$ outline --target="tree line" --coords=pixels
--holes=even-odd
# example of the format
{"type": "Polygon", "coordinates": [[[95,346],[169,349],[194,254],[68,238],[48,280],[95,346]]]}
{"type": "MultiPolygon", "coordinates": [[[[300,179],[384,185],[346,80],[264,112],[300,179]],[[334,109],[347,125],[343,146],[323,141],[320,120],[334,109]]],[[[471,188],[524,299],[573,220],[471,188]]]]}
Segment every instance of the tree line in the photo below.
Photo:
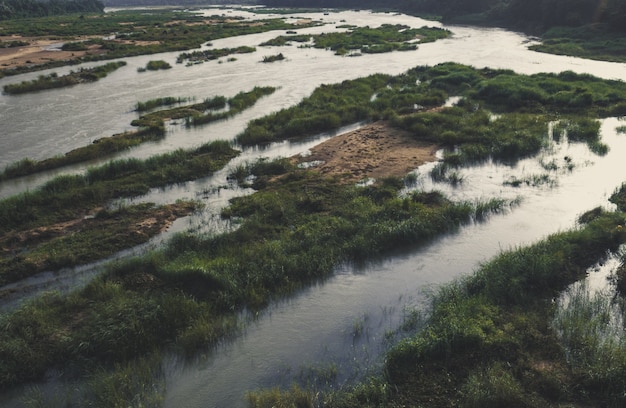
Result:
{"type": "Polygon", "coordinates": [[[626,31],[626,0],[459,0],[261,0],[266,5],[272,7],[314,7],[355,8],[380,8],[395,9],[412,14],[435,14],[442,17],[444,21],[456,20],[460,17],[474,15],[484,21],[496,24],[532,31],[540,32],[554,26],[579,26],[593,24],[603,24],[610,30],[622,32],[626,31]]]}
{"type": "Polygon", "coordinates": [[[0,0],[0,20],[4,20],[16,18],[39,17],[62,14],[97,12],[103,12],[104,8],[104,4],[99,0],[50,0],[46,1],[30,0],[0,0]]]}

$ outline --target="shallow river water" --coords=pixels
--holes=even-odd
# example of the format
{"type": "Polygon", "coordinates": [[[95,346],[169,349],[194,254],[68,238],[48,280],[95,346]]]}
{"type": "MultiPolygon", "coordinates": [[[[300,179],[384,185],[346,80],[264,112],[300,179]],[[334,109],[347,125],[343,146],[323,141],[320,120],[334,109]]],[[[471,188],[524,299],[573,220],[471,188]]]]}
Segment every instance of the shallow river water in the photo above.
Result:
{"type": "MultiPolygon", "coordinates": [[[[620,120],[607,118],[602,125],[602,140],[611,147],[606,156],[595,156],[583,144],[556,143],[539,157],[523,160],[513,166],[491,163],[461,171],[463,182],[456,187],[433,183],[428,175],[433,163],[416,170],[416,188],[440,190],[458,200],[475,200],[496,197],[521,201],[504,213],[467,226],[415,251],[396,254],[361,267],[344,266],[330,278],[270,307],[246,326],[242,335],[192,362],[169,361],[165,407],[245,407],[245,391],[261,387],[286,386],[316,370],[336,369],[335,387],[376,367],[387,344],[385,339],[404,320],[408,309],[423,302],[426,290],[473,271],[479,264],[503,250],[537,241],[550,233],[572,228],[578,215],[598,205],[608,206],[607,198],[623,180],[623,159],[626,155],[626,136],[615,133],[620,120]],[[516,188],[502,184],[513,176],[519,179],[548,173],[554,183],[516,188]],[[556,162],[558,169],[547,172],[539,163],[556,162]],[[571,156],[573,168],[569,171],[563,157],[571,156]]],[[[265,84],[281,88],[235,118],[195,129],[170,124],[165,140],[144,145],[117,157],[142,157],[220,139],[233,140],[249,120],[297,103],[320,85],[377,73],[399,74],[414,66],[453,61],[480,67],[506,68],[525,73],[572,71],[626,81],[626,65],[535,53],[526,49],[532,39],[506,30],[452,26],[452,38],[420,46],[417,51],[347,58],[335,56],[331,51],[292,47],[258,47],[256,53],[239,55],[235,62],[210,62],[190,67],[175,64],[176,53],[123,59],[129,64],[97,83],[21,96],[0,95],[0,167],[25,157],[39,159],[66,152],[101,137],[128,130],[137,113],[131,112],[136,102],[164,96],[194,97],[198,100],[217,95],[231,96],[265,84]],[[155,59],[164,59],[175,67],[168,71],[137,73],[137,68],[155,59]],[[282,52],[287,60],[278,63],[260,64],[261,57],[282,52]]],[[[250,193],[227,184],[226,169],[206,179],[154,191],[142,199],[166,204],[180,198],[204,199],[208,204],[206,213],[178,221],[173,229],[211,231],[227,228],[214,215],[232,196],[250,193]]],[[[419,26],[437,24],[404,15],[348,11],[338,13],[305,15],[329,23],[321,27],[297,31],[316,33],[335,29],[337,23],[375,26],[385,23],[419,26]]],[[[320,135],[301,142],[275,144],[265,148],[246,149],[229,166],[259,158],[298,155],[331,135],[320,135]]],[[[23,284],[26,292],[31,283],[41,289],[67,289],[83,284],[99,270],[95,267],[42,276],[23,284]]],[[[280,34],[274,32],[213,41],[214,48],[257,45],[280,34]]],[[[53,175],[48,174],[0,184],[0,197],[35,187],[53,175]]],[[[0,85],[32,78],[42,72],[0,80],[0,85]]],[[[20,406],[13,399],[11,403],[0,398],[0,405],[20,406]]],[[[167,234],[137,251],[158,244],[167,234]]],[[[83,165],[62,171],[84,171],[83,165]]],[[[240,11],[231,13],[260,18],[240,11]]]]}

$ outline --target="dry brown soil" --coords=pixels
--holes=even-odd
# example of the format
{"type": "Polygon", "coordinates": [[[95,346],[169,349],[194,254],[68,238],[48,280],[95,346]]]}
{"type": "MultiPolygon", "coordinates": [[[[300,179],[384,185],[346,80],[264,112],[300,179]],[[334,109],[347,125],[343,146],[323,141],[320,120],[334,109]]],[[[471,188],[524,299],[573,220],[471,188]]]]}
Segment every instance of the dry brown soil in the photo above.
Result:
{"type": "Polygon", "coordinates": [[[335,137],[311,149],[311,155],[293,159],[299,163],[322,161],[323,163],[314,167],[317,171],[330,175],[339,175],[344,178],[346,182],[354,182],[369,178],[378,179],[390,176],[402,177],[422,164],[436,160],[435,154],[438,147],[433,144],[422,143],[413,139],[407,131],[392,128],[387,122],[379,121],[362,127],[358,129],[335,137]]]}
{"type": "MultiPolygon", "coordinates": [[[[14,68],[32,64],[42,64],[51,61],[75,59],[84,55],[89,51],[72,51],[48,50],[45,48],[60,41],[44,38],[13,36],[0,36],[0,41],[4,41],[8,42],[17,40],[30,43],[29,45],[7,48],[0,48],[0,69],[5,68],[14,68]]],[[[96,48],[89,50],[92,54],[98,52],[96,48]]]]}

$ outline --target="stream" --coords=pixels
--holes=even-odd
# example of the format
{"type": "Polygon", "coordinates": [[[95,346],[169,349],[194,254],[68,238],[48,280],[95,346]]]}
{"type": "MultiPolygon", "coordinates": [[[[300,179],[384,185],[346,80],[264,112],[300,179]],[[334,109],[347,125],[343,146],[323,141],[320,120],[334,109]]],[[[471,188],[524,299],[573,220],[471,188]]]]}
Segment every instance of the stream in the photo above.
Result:
{"type": "MultiPolygon", "coordinates": [[[[500,197],[518,203],[482,222],[471,223],[416,250],[399,253],[358,266],[341,266],[332,277],[273,305],[248,322],[241,335],[189,363],[172,358],[167,362],[165,407],[244,407],[246,391],[266,387],[288,387],[295,381],[306,382],[321,372],[333,372],[327,387],[338,388],[377,368],[395,329],[407,318],[410,310],[426,301],[429,290],[473,271],[481,263],[504,250],[533,243],[547,235],[574,227],[578,215],[597,206],[611,207],[607,199],[625,179],[622,170],[626,149],[626,135],[616,133],[616,128],[625,123],[614,117],[602,121],[601,140],[611,148],[605,156],[596,156],[582,143],[555,142],[538,156],[507,165],[491,162],[458,171],[463,181],[456,186],[432,182],[429,173],[435,162],[416,168],[416,183],[411,188],[441,191],[453,199],[474,201],[500,197]],[[512,178],[525,179],[547,174],[550,182],[516,187],[502,184],[512,178]],[[554,163],[556,169],[546,170],[545,163],[554,163]]],[[[256,53],[238,55],[236,62],[209,62],[189,67],[174,63],[178,52],[123,59],[129,64],[96,83],[20,96],[0,95],[0,168],[23,158],[42,159],[88,144],[96,139],[131,129],[134,103],[164,96],[204,98],[220,95],[229,97],[257,86],[274,86],[280,89],[237,116],[199,128],[187,129],[183,125],[169,124],[166,138],[128,151],[115,157],[146,157],[215,140],[233,140],[250,120],[295,104],[319,86],[378,73],[399,74],[415,66],[452,61],[479,67],[504,68],[527,74],[568,70],[606,78],[626,80],[626,65],[536,53],[526,49],[533,39],[503,29],[445,26],[454,33],[449,39],[421,45],[417,51],[367,55],[357,58],[337,57],[330,51],[296,47],[258,47],[260,43],[283,33],[273,32],[216,40],[211,47],[257,46],[256,53]],[[157,58],[171,63],[173,70],[139,73],[136,69],[157,58]],[[263,56],[283,52],[287,60],[271,64],[259,64],[263,56]]],[[[230,228],[219,220],[218,213],[231,197],[252,192],[227,183],[226,176],[233,166],[262,157],[273,158],[301,154],[334,134],[322,134],[297,142],[281,142],[262,148],[247,148],[223,170],[207,178],[152,191],[140,200],[167,204],[179,199],[202,199],[207,205],[205,212],[178,220],[170,230],[147,244],[117,256],[139,253],[159,245],[176,231],[219,232],[230,228]]],[[[84,284],[100,270],[97,264],[34,277],[11,288],[17,295],[0,306],[4,311],[16,306],[20,301],[43,290],[71,290],[84,284]]],[[[400,14],[357,11],[286,16],[292,18],[308,17],[326,22],[324,26],[297,31],[315,33],[333,30],[340,24],[370,25],[405,24],[414,27],[442,24],[400,14]]],[[[85,171],[85,164],[62,170],[0,183],[0,198],[35,188],[58,173],[85,171]]],[[[0,79],[0,87],[51,72],[64,73],[70,67],[0,79]]],[[[0,406],[21,406],[16,395],[0,396],[0,406]]],[[[261,16],[234,9],[232,14],[256,19],[275,16],[261,16]]]]}

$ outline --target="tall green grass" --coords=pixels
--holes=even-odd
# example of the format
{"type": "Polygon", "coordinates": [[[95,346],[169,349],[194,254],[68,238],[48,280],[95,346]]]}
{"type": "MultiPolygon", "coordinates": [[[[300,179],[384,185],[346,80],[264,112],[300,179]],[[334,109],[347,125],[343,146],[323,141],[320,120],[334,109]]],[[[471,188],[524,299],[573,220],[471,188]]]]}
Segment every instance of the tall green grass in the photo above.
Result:
{"type": "MultiPolygon", "coordinates": [[[[41,378],[46,369],[57,366],[61,370],[76,366],[79,372],[89,371],[95,366],[113,367],[166,348],[189,354],[213,344],[237,328],[233,311],[261,309],[272,299],[286,295],[309,283],[329,276],[336,266],[344,262],[362,262],[400,247],[414,247],[472,220],[476,207],[468,203],[454,203],[437,193],[415,193],[403,198],[398,195],[404,184],[400,179],[387,179],[368,187],[347,186],[310,171],[261,163],[259,173],[283,173],[256,194],[235,199],[223,215],[240,223],[239,228],[230,233],[216,236],[177,235],[165,248],[136,259],[115,264],[84,289],[68,296],[48,295],[25,305],[17,311],[3,316],[1,324],[7,329],[0,334],[0,356],[5,363],[0,370],[0,386],[5,387],[28,380],[41,378]]],[[[130,161],[93,172],[90,177],[104,179],[143,169],[146,163],[130,161]]],[[[64,189],[66,184],[60,183],[48,189],[64,189]]]]}
{"type": "Polygon", "coordinates": [[[16,229],[25,229],[68,220],[82,216],[113,198],[120,197],[130,197],[144,194],[151,188],[164,186],[169,184],[187,181],[209,174],[223,167],[237,153],[226,141],[217,141],[189,150],[179,150],[150,158],[145,160],[127,159],[112,161],[102,166],[90,168],[85,175],[69,175],[59,176],[48,182],[38,189],[18,194],[0,201],[0,232],[4,233],[16,229]]]}

